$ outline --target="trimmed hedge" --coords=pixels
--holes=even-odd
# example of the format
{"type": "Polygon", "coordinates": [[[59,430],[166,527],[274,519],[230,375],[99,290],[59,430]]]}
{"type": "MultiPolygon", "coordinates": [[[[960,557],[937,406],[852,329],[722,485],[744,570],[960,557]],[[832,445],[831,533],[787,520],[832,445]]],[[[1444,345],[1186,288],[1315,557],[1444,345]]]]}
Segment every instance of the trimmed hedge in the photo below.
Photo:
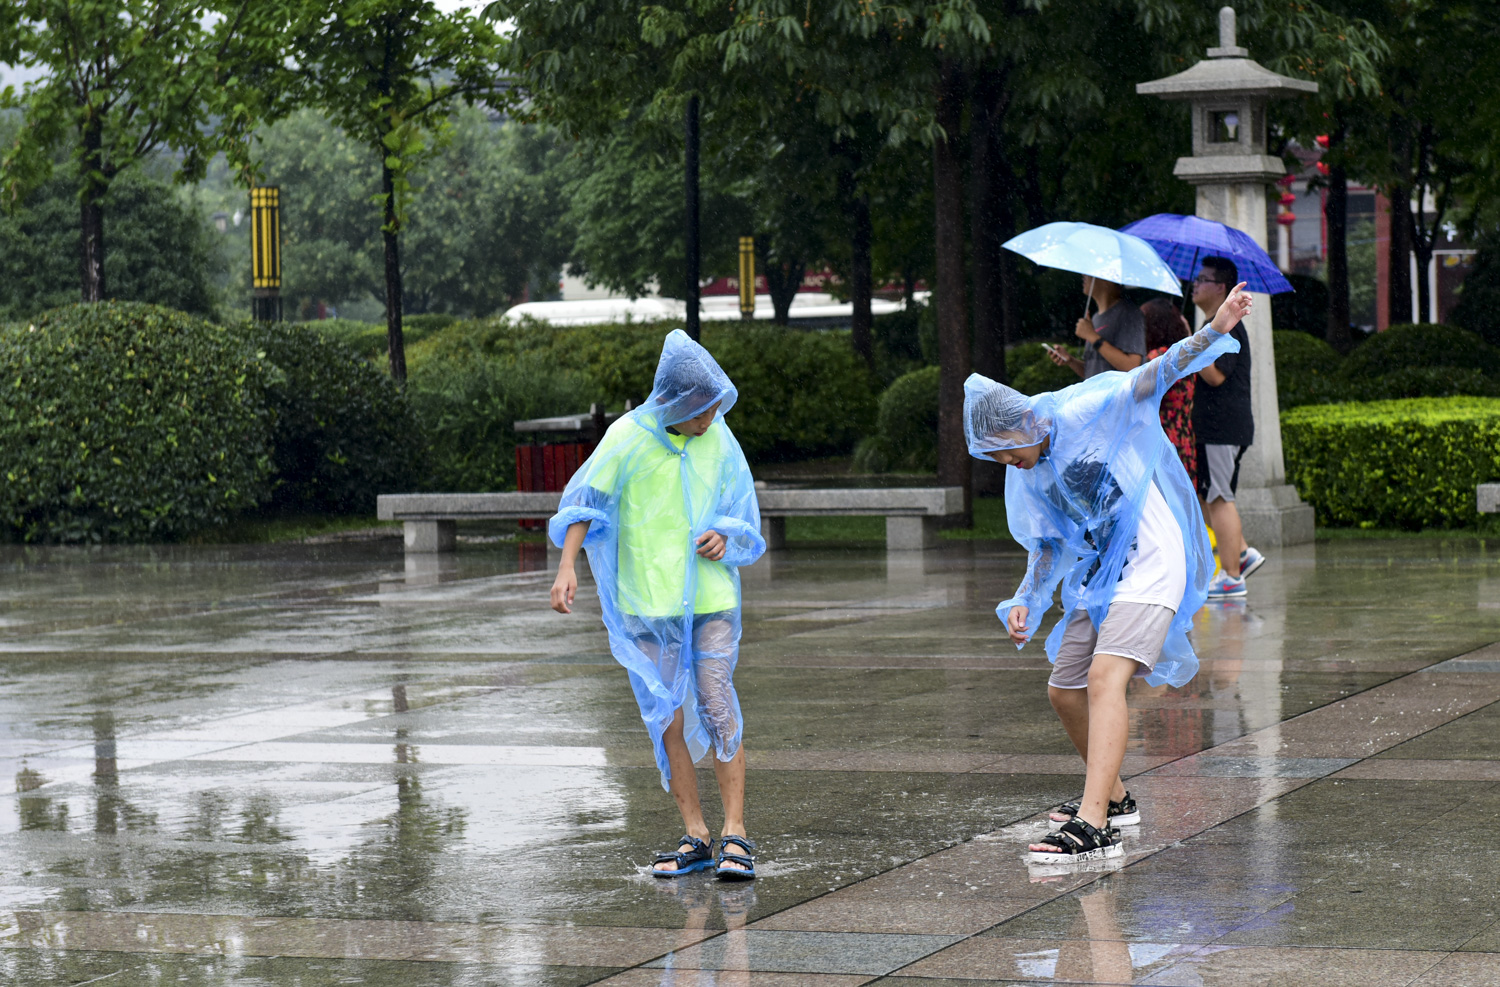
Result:
{"type": "Polygon", "coordinates": [[[1007,366],[1010,372],[1012,386],[1026,395],[1055,391],[1079,382],[1081,378],[1071,368],[1054,364],[1039,341],[1014,346],[1007,354],[1007,366]]]}
{"type": "Polygon", "coordinates": [[[1500,396],[1500,353],[1471,332],[1448,325],[1397,325],[1362,342],[1348,357],[1341,357],[1330,345],[1309,335],[1293,331],[1274,331],[1279,403],[1281,410],[1311,404],[1455,396],[1500,396]]]}
{"type": "MultiPolygon", "coordinates": [[[[810,331],[773,326],[711,325],[704,326],[703,342],[737,385],[741,397],[729,421],[751,461],[782,461],[847,452],[872,428],[876,409],[876,380],[853,353],[848,331],[810,331]]],[[[639,402],[649,394],[664,335],[682,324],[670,321],[556,328],[527,319],[515,324],[493,319],[457,324],[412,347],[409,357],[413,401],[426,402],[420,392],[446,389],[440,377],[457,372],[468,362],[489,361],[492,386],[505,389],[527,386],[506,376],[519,372],[535,378],[553,377],[562,382],[553,396],[525,416],[582,412],[595,400],[619,410],[627,399],[639,402]]],[[[458,429],[459,404],[445,403],[448,427],[458,429]]],[[[437,405],[426,403],[418,411],[427,417],[437,405]]],[[[470,400],[467,405],[476,414],[479,406],[470,400]]],[[[468,432],[479,435],[477,422],[468,432]]],[[[497,406],[486,413],[502,413],[497,406]]]]}
{"type": "Polygon", "coordinates": [[[930,365],[911,372],[896,379],[880,397],[875,433],[860,443],[855,456],[855,468],[867,472],[908,471],[931,472],[937,468],[937,435],[939,400],[939,367],[930,365]]]}
{"type": "Polygon", "coordinates": [[[544,354],[522,354],[517,357],[446,355],[425,359],[411,368],[407,388],[420,434],[426,445],[427,470],[424,487],[446,491],[510,490],[515,484],[513,421],[588,410],[590,398],[575,374],[560,371],[544,354]]]}
{"type": "Polygon", "coordinates": [[[1465,526],[1477,522],[1475,494],[1478,483],[1500,480],[1500,399],[1463,397],[1309,406],[1282,413],[1281,424],[1288,478],[1316,509],[1320,525],[1336,526],[1420,528],[1465,526]]]}
{"type": "MultiPolygon", "coordinates": [[[[387,328],[384,322],[372,323],[340,318],[308,321],[298,324],[351,347],[363,358],[375,362],[386,363],[388,351],[387,328]]],[[[403,344],[408,347],[440,332],[459,320],[454,316],[447,314],[423,314],[403,316],[403,344]]]]}
{"type": "Polygon", "coordinates": [[[1277,381],[1279,409],[1283,410],[1304,405],[1342,402],[1353,398],[1354,390],[1340,373],[1343,357],[1328,343],[1307,333],[1293,330],[1276,330],[1272,332],[1277,381]]]}
{"type": "Polygon", "coordinates": [[[1369,380],[1412,368],[1445,367],[1476,369],[1487,375],[1500,374],[1500,352],[1487,345],[1477,333],[1455,326],[1435,324],[1401,324],[1372,335],[1353,350],[1344,361],[1343,374],[1352,381],[1369,380]]]}
{"type": "Polygon", "coordinates": [[[374,513],[377,494],[409,488],[415,481],[423,443],[405,396],[380,365],[364,360],[352,346],[321,334],[305,324],[245,323],[240,329],[280,372],[268,389],[267,398],[274,423],[271,438],[274,477],[269,506],[272,510],[311,513],[374,513]]]}
{"type": "Polygon", "coordinates": [[[269,491],[272,467],[266,394],[278,372],[239,332],[172,310],[141,303],[111,302],[64,307],[0,332],[0,376],[8,391],[0,412],[0,537],[29,542],[110,542],[171,540],[226,521],[259,502],[269,491]]]}

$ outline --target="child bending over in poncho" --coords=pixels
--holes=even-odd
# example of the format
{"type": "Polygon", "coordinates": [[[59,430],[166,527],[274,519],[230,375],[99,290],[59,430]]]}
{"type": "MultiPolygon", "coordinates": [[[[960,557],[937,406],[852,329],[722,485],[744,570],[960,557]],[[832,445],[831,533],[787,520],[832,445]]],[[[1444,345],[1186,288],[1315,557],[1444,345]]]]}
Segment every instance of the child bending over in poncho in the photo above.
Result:
{"type": "Polygon", "coordinates": [[[1127,739],[1126,687],[1133,676],[1153,684],[1185,685],[1199,666],[1186,634],[1203,603],[1215,568],[1194,486],[1160,424],[1158,407],[1169,386],[1239,346],[1227,333],[1248,314],[1252,302],[1242,283],[1232,291],[1208,326],[1171,346],[1164,354],[1128,372],[1106,372],[1056,392],[1030,397],[976,374],[966,381],[965,428],[970,455],[1007,464],[1005,491],[1010,533],[1029,553],[1026,574],[1015,595],[996,608],[1018,648],[1032,638],[1060,583],[1063,613],[1045,644],[1053,668],[1048,685],[1051,702],[1087,767],[1083,799],[1052,811],[1053,833],[1029,847],[1031,861],[1044,862],[1118,857],[1124,853],[1118,825],[1140,822],[1139,810],[1118,776],[1127,739]]]}
{"type": "Polygon", "coordinates": [[[654,745],[657,766],[682,815],[686,831],[675,851],[657,854],[652,869],[655,877],[670,878],[715,866],[720,880],[752,880],[756,846],[745,834],[743,815],[745,768],[740,705],[732,681],[741,631],[739,566],[752,564],[764,551],[756,494],[746,460],[724,417],[738,399],[736,389],[708,352],[678,329],[666,337],[651,393],[646,402],[613,423],[594,452],[568,483],[548,532],[563,554],[550,597],[553,609],[570,614],[578,583],[574,563],[580,547],[587,551],[614,657],[626,668],[641,714],[654,745]],[[725,815],[717,858],[700,804],[694,764],[711,749],[725,815]]]}

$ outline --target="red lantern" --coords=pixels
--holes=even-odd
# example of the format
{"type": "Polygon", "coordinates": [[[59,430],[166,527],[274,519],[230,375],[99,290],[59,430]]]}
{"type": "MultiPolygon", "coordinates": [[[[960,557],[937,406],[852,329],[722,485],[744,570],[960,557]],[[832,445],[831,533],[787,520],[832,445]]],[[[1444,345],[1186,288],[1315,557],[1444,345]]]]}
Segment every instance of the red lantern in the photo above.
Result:
{"type": "Polygon", "coordinates": [[[1316,167],[1319,173],[1325,176],[1329,175],[1331,171],[1330,167],[1324,162],[1320,161],[1316,163],[1316,167]]]}
{"type": "Polygon", "coordinates": [[[1326,150],[1330,144],[1330,140],[1328,135],[1324,134],[1325,135],[1318,135],[1315,139],[1316,144],[1321,148],[1326,150]]]}
{"type": "Polygon", "coordinates": [[[1296,174],[1289,173],[1277,180],[1278,184],[1284,187],[1290,187],[1296,180],[1296,174]]]}
{"type": "Polygon", "coordinates": [[[1286,207],[1290,207],[1294,205],[1297,200],[1297,196],[1289,191],[1280,195],[1280,204],[1286,207]]]}
{"type": "Polygon", "coordinates": [[[1291,226],[1296,222],[1297,218],[1295,214],[1291,212],[1281,212],[1276,215],[1275,221],[1282,226],[1291,226]]]}

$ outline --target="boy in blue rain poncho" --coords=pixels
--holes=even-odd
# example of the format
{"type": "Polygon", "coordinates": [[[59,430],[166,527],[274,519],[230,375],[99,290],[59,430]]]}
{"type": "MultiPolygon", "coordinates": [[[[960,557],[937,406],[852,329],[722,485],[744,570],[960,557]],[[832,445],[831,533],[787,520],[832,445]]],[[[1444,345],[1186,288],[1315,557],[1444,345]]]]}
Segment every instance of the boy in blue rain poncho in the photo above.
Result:
{"type": "Polygon", "coordinates": [[[765,550],[753,480],[743,454],[724,417],[737,401],[737,390],[706,349],[677,329],[666,337],[651,393],[644,403],[615,422],[565,489],[558,512],[549,523],[549,536],[563,551],[551,598],[553,609],[569,614],[577,587],[575,560],[581,546],[587,552],[613,654],[626,669],[655,751],[657,766],[683,817],[686,832],[675,851],[656,854],[653,876],[669,879],[716,865],[720,880],[753,879],[755,844],[744,834],[743,809],[745,771],[740,704],[732,682],[741,630],[739,566],[751,565],[765,550]],[[711,749],[725,815],[717,859],[699,800],[695,763],[711,749]]]}
{"type": "Polygon", "coordinates": [[[965,383],[965,430],[971,456],[1007,464],[1006,507],[1011,534],[1029,553],[1026,574],[1015,595],[996,608],[1018,648],[1032,637],[1060,582],[1063,614],[1045,643],[1050,661],[1049,698],[1087,767],[1084,797],[1052,812],[1054,832],[1029,848],[1031,861],[1087,860],[1121,856],[1124,850],[1118,825],[1139,822],[1140,815],[1119,777],[1127,736],[1126,688],[1131,677],[1142,676],[1151,684],[1185,685],[1199,666],[1187,636],[1194,614],[1203,606],[1215,566],[1194,487],[1161,427],[1157,408],[1170,385],[1239,346],[1227,333],[1250,311],[1250,298],[1241,283],[1230,293],[1210,324],[1155,359],[1128,372],[1106,372],[1060,391],[1030,397],[976,374],[965,383]]]}

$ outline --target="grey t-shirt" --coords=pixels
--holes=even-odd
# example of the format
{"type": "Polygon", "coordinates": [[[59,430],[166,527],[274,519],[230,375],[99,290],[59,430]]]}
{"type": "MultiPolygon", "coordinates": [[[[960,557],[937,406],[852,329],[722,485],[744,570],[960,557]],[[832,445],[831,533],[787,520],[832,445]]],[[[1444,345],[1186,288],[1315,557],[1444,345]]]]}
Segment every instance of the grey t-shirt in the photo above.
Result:
{"type": "MultiPolygon", "coordinates": [[[[1146,353],[1144,321],[1140,308],[1127,300],[1121,299],[1105,312],[1095,315],[1093,319],[1095,329],[1104,341],[1108,342],[1126,354],[1138,354],[1144,359],[1146,353]]],[[[1115,368],[1099,353],[1096,344],[1087,344],[1083,352],[1084,380],[1115,368]]]]}

